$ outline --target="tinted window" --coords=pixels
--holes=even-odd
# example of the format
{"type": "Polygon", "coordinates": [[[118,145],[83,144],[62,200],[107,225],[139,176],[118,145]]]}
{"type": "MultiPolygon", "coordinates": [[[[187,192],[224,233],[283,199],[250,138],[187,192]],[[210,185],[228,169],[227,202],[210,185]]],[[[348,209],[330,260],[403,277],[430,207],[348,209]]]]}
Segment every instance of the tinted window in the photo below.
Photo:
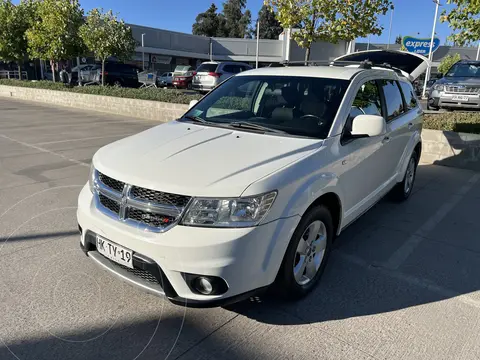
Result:
{"type": "Polygon", "coordinates": [[[238,76],[230,79],[206,97],[186,114],[228,127],[230,122],[246,121],[274,129],[281,130],[289,134],[321,138],[327,137],[330,129],[346,90],[350,82],[348,80],[283,76],[238,76]]]}
{"type": "Polygon", "coordinates": [[[216,72],[216,71],[218,64],[201,64],[197,69],[196,71],[199,72],[216,72]]]}
{"type": "Polygon", "coordinates": [[[400,86],[401,86],[405,101],[408,110],[409,109],[413,109],[417,106],[417,102],[412,85],[409,83],[404,82],[400,82],[400,86]]]}
{"type": "Polygon", "coordinates": [[[225,65],[224,67],[224,71],[230,73],[236,74],[242,71],[239,65],[225,65]]]}
{"type": "Polygon", "coordinates": [[[387,121],[389,121],[400,115],[400,114],[404,112],[403,104],[403,100],[401,95],[400,90],[396,82],[392,80],[380,80],[381,86],[384,93],[387,110],[387,121]]]}

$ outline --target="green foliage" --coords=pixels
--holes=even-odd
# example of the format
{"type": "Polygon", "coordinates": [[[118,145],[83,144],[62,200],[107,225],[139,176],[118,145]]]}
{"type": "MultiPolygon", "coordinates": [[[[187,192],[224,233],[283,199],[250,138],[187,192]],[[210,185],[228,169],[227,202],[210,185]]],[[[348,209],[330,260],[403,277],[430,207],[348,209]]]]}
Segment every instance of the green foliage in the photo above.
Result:
{"type": "Polygon", "coordinates": [[[398,35],[395,40],[395,44],[402,44],[403,37],[401,36],[403,35],[398,35]]]}
{"type": "Polygon", "coordinates": [[[32,19],[34,2],[27,0],[21,1],[16,7],[10,0],[0,0],[0,59],[17,62],[19,66],[19,72],[21,69],[21,65],[27,55],[27,51],[28,45],[26,36],[26,32],[30,25],[32,19]]]}
{"type": "Polygon", "coordinates": [[[78,35],[79,28],[83,22],[83,11],[80,7],[78,0],[44,0],[40,1],[36,1],[35,12],[36,19],[32,23],[26,34],[28,41],[28,50],[29,54],[32,58],[47,59],[51,61],[53,71],[54,67],[54,63],[59,60],[69,59],[82,53],[83,45],[78,35]]]}
{"type": "Polygon", "coordinates": [[[276,13],[277,18],[284,28],[290,28],[300,24],[300,29],[292,34],[293,39],[302,47],[307,49],[305,61],[309,59],[310,48],[312,43],[319,40],[337,44],[339,40],[351,41],[358,37],[366,37],[370,35],[381,35],[384,29],[378,22],[378,15],[387,13],[389,9],[393,8],[393,3],[389,0],[372,0],[368,1],[358,0],[265,0],[265,4],[271,7],[276,13]]]}
{"type": "MultiPolygon", "coordinates": [[[[93,9],[88,14],[86,21],[79,29],[79,34],[87,48],[97,56],[102,62],[102,75],[104,71],[104,64],[107,58],[113,56],[123,60],[130,58],[135,50],[136,42],[133,37],[131,28],[125,25],[123,20],[118,20],[111,10],[106,13],[103,12],[103,9],[93,9]]],[[[104,76],[102,76],[102,85],[104,85],[104,76]]]]}
{"type": "MultiPolygon", "coordinates": [[[[263,5],[258,14],[258,18],[257,22],[260,21],[260,25],[259,38],[262,39],[274,39],[278,40],[279,35],[282,33],[283,29],[280,23],[276,18],[274,13],[267,5],[263,5]]],[[[254,34],[256,38],[256,31],[257,25],[255,25],[255,29],[253,29],[254,34]]]]}
{"type": "Polygon", "coordinates": [[[447,113],[425,114],[424,117],[424,128],[438,130],[460,132],[480,134],[480,112],[449,112],[447,113]]]}
{"type": "Polygon", "coordinates": [[[446,56],[442,59],[440,64],[438,67],[438,71],[444,75],[445,75],[452,66],[456,63],[461,60],[461,57],[459,53],[454,53],[456,54],[450,54],[446,56]]]}
{"type": "Polygon", "coordinates": [[[447,4],[453,4],[457,6],[448,12],[445,9],[442,13],[441,20],[443,22],[448,22],[450,27],[457,32],[448,37],[457,45],[464,45],[480,40],[480,0],[447,0],[447,4]]]}
{"type": "Polygon", "coordinates": [[[208,10],[205,12],[198,14],[195,20],[195,22],[192,26],[192,32],[194,35],[198,35],[210,37],[214,37],[218,34],[220,23],[219,15],[217,13],[217,9],[216,4],[212,3],[208,10]]]}
{"type": "Polygon", "coordinates": [[[25,81],[0,79],[0,85],[16,86],[23,87],[44,89],[62,91],[86,94],[109,96],[125,98],[137,99],[175,103],[187,104],[192,100],[197,100],[201,98],[201,96],[197,94],[188,95],[179,90],[169,89],[160,89],[152,88],[146,89],[128,88],[124,88],[109,86],[102,87],[98,86],[70,87],[66,86],[62,83],[56,83],[49,81],[25,81]]]}

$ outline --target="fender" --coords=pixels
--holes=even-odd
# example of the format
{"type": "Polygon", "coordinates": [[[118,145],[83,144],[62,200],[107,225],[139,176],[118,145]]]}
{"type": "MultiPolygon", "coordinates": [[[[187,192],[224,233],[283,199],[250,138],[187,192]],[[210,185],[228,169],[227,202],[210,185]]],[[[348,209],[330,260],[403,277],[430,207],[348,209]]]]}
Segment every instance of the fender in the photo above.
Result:
{"type": "Polygon", "coordinates": [[[421,142],[421,134],[419,130],[416,130],[412,135],[407,144],[397,167],[396,176],[396,183],[402,182],[406,172],[409,160],[417,144],[421,142]]]}

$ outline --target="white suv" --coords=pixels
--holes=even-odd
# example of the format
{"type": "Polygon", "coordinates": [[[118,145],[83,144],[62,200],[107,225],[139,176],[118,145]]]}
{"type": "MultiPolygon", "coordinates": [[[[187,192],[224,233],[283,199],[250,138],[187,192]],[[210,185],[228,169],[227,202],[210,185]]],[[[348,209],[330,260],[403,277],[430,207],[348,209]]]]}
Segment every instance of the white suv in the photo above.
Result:
{"type": "Polygon", "coordinates": [[[123,279],[157,295],[165,295],[171,302],[193,306],[216,306],[241,300],[273,285],[285,296],[297,299],[312,290],[324,271],[334,238],[351,223],[389,192],[397,199],[404,200],[411,194],[421,150],[422,113],[409,80],[392,70],[363,67],[293,66],[246,71],[229,79],[189,109],[181,118],[103,147],[94,155],[90,180],[79,196],[78,216],[82,250],[99,265],[123,279]]]}

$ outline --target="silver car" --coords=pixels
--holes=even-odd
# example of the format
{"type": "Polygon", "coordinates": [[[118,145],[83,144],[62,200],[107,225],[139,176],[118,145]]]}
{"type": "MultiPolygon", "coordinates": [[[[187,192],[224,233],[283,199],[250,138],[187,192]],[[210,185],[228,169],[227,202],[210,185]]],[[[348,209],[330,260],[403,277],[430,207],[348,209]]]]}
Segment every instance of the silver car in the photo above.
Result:
{"type": "Polygon", "coordinates": [[[241,72],[253,69],[250,65],[244,63],[230,62],[215,62],[204,62],[198,67],[192,83],[193,89],[202,92],[207,92],[213,89],[219,84],[230,77],[241,72]]]}
{"type": "Polygon", "coordinates": [[[429,92],[427,105],[429,109],[449,108],[466,109],[480,109],[480,61],[461,60],[452,66],[443,78],[437,80],[431,88],[429,92]]]}

